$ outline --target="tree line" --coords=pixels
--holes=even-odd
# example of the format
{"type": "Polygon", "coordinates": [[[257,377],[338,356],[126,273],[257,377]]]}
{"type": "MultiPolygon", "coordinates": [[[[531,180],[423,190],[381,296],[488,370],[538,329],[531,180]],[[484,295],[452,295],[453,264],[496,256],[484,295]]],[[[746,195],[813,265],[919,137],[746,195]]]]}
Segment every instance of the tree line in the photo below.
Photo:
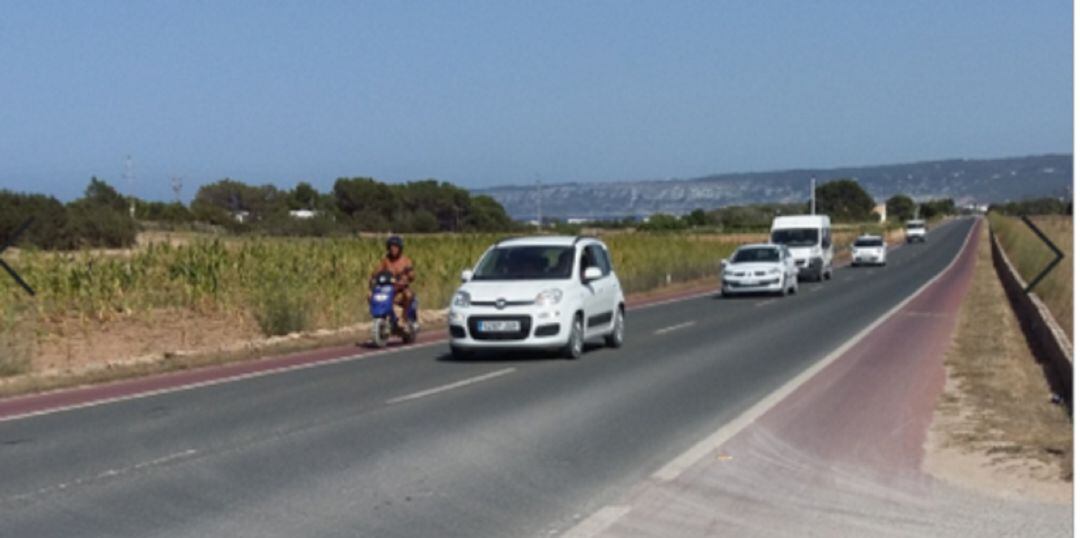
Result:
{"type": "Polygon", "coordinates": [[[51,196],[0,190],[0,242],[5,242],[23,222],[32,217],[35,221],[17,244],[52,250],[66,250],[87,247],[125,248],[134,244],[138,231],[144,226],[220,230],[235,233],[255,233],[286,236],[326,236],[365,232],[427,233],[432,232],[492,232],[516,230],[521,226],[512,220],[501,205],[489,196],[474,196],[466,190],[446,182],[428,180],[397,184],[387,184],[368,177],[342,178],[336,181],[331,192],[321,193],[309,183],[301,182],[291,189],[280,189],[273,185],[252,185],[226,178],[200,187],[190,205],[177,202],[148,201],[121,194],[104,180],[92,177],[81,198],[66,204],[51,196]]]}

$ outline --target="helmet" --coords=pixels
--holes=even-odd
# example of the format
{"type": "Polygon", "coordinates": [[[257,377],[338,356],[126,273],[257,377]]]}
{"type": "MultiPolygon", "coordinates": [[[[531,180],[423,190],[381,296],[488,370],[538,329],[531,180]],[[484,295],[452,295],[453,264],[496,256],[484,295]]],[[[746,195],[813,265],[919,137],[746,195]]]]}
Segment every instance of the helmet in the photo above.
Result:
{"type": "Polygon", "coordinates": [[[393,235],[386,240],[386,248],[389,249],[393,245],[397,245],[402,251],[404,248],[404,243],[403,239],[399,236],[393,235]]]}

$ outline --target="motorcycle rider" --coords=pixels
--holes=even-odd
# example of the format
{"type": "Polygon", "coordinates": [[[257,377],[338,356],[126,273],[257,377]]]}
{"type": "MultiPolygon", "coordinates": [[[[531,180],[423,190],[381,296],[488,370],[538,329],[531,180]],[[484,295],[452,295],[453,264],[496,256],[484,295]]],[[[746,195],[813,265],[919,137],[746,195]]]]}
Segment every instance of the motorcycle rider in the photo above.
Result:
{"type": "Polygon", "coordinates": [[[386,240],[386,254],[372,273],[369,283],[369,291],[373,286],[377,275],[384,271],[392,274],[394,278],[395,293],[394,300],[395,306],[400,306],[403,312],[407,312],[414,298],[414,294],[410,286],[415,281],[416,277],[411,259],[403,253],[404,241],[400,236],[394,235],[386,240]]]}

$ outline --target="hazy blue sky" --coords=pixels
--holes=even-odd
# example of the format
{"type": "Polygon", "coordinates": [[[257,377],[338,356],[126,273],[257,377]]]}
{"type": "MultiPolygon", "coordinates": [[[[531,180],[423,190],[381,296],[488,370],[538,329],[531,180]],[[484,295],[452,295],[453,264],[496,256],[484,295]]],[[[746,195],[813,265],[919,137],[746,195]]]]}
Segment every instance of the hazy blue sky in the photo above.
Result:
{"type": "Polygon", "coordinates": [[[338,176],[366,175],[392,181],[436,177],[471,187],[508,183],[695,177],[707,173],[1072,151],[1072,4],[1068,1],[976,1],[646,2],[642,1],[220,2],[61,2],[0,0],[0,188],[49,192],[67,199],[77,195],[93,173],[130,190],[121,180],[125,155],[133,155],[136,195],[169,198],[168,176],[185,176],[185,198],[200,184],[225,177],[288,186],[305,179],[326,190],[338,176]]]}

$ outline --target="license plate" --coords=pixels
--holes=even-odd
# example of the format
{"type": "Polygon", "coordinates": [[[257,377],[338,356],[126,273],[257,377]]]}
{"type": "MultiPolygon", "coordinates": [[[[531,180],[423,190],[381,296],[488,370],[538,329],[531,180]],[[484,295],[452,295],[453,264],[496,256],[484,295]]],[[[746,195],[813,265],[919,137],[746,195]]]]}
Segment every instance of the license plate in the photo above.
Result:
{"type": "Polygon", "coordinates": [[[520,322],[515,320],[500,320],[498,321],[482,321],[479,325],[479,330],[482,332],[516,332],[520,331],[520,322]]]}

